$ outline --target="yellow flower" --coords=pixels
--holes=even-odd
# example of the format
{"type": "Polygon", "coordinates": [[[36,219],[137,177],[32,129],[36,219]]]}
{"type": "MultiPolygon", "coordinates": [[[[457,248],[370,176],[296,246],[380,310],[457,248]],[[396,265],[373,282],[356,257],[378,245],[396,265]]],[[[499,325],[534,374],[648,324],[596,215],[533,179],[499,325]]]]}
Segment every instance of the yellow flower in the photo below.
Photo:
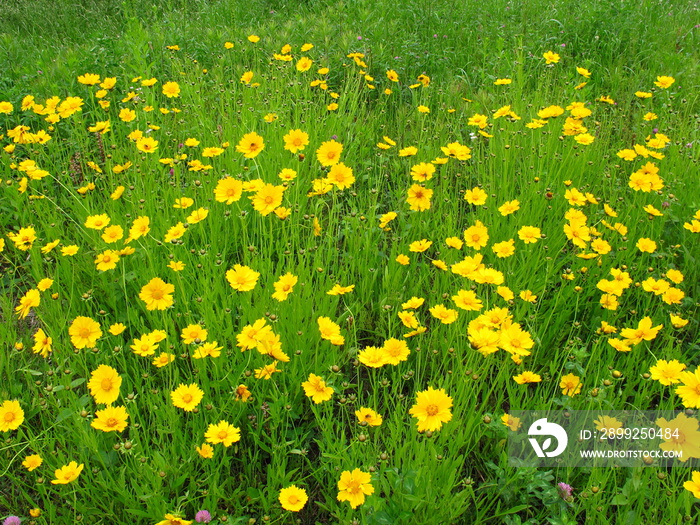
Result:
{"type": "Polygon", "coordinates": [[[429,309],[430,313],[436,318],[440,320],[444,324],[450,324],[456,321],[458,317],[458,313],[456,310],[448,309],[443,304],[439,304],[429,309]]]}
{"type": "Polygon", "coordinates": [[[296,65],[296,69],[301,72],[305,72],[309,70],[314,62],[309,58],[307,57],[302,57],[297,61],[296,65]]]}
{"type": "Polygon", "coordinates": [[[273,373],[281,373],[282,371],[277,369],[277,361],[275,361],[271,364],[255,370],[255,378],[258,379],[270,380],[273,373]]]}
{"type": "Polygon", "coordinates": [[[529,244],[536,243],[541,237],[541,232],[540,228],[531,226],[522,226],[518,232],[518,236],[525,244],[529,244]]]}
{"type": "Polygon", "coordinates": [[[593,143],[595,139],[596,138],[592,135],[588,133],[583,133],[576,135],[574,138],[577,143],[584,145],[589,145],[593,143]]]}
{"type": "Polygon", "coordinates": [[[293,129],[288,132],[283,138],[285,144],[284,148],[292,153],[296,153],[304,149],[309,143],[309,138],[308,134],[299,129],[293,129]]]}
{"type": "Polygon", "coordinates": [[[382,424],[383,420],[382,416],[370,408],[365,408],[363,407],[355,411],[355,414],[358,419],[358,423],[365,423],[369,426],[379,426],[382,424]]]}
{"type": "Polygon", "coordinates": [[[139,297],[146,305],[147,310],[164,310],[173,305],[174,301],[172,294],[175,289],[173,285],[165,282],[161,279],[156,277],[143,286],[140,292],[139,297]]]}
{"type": "Polygon", "coordinates": [[[141,151],[147,153],[154,153],[158,146],[158,141],[157,141],[151,137],[143,137],[138,139],[136,143],[136,147],[141,151]]]}
{"type": "Polygon", "coordinates": [[[546,60],[546,64],[558,63],[560,60],[560,55],[551,51],[548,51],[543,54],[543,56],[546,60]]]}
{"type": "Polygon", "coordinates": [[[325,381],[321,377],[311,373],[308,378],[308,380],[302,383],[306,396],[311,398],[315,404],[330,400],[334,391],[333,387],[327,386],[325,381]]]}
{"type": "Polygon", "coordinates": [[[253,290],[261,273],[256,272],[247,266],[242,266],[236,263],[234,267],[226,272],[226,278],[233,289],[243,292],[253,290]]]}
{"type": "Polygon", "coordinates": [[[204,157],[210,158],[221,155],[225,150],[223,149],[225,148],[213,147],[208,147],[203,149],[201,154],[203,158],[204,157]]]}
{"type": "Polygon", "coordinates": [[[15,309],[20,319],[25,318],[29,313],[32,307],[37,307],[40,303],[40,295],[39,290],[35,289],[29,289],[25,294],[20,300],[19,305],[15,309]]]}
{"type": "Polygon", "coordinates": [[[19,401],[15,400],[5,400],[0,407],[0,431],[5,432],[16,429],[24,422],[24,412],[20,406],[19,401]]]}
{"type": "Polygon", "coordinates": [[[172,261],[168,264],[168,268],[176,272],[182,271],[185,267],[185,264],[181,261],[172,261]]]}
{"type": "Polygon", "coordinates": [[[653,83],[658,87],[664,89],[668,89],[675,81],[676,80],[672,77],[668,76],[658,76],[657,79],[658,80],[653,83]]]}
{"type": "Polygon", "coordinates": [[[453,404],[452,398],[446,394],[445,389],[434,389],[428,386],[428,389],[417,393],[416,402],[408,412],[418,420],[417,425],[419,431],[436,431],[440,429],[443,423],[449,422],[452,418],[451,408],[453,404]]]}
{"type": "Polygon", "coordinates": [[[346,166],[342,163],[337,163],[332,166],[327,175],[326,180],[330,183],[338,187],[338,189],[345,189],[350,187],[355,181],[352,168],[346,166]]]}
{"type": "Polygon", "coordinates": [[[482,189],[478,187],[473,188],[465,191],[464,199],[468,202],[474,205],[481,205],[485,204],[488,194],[482,189]]]}
{"type": "Polygon", "coordinates": [[[339,492],[337,496],[337,501],[348,501],[350,506],[354,509],[365,502],[365,495],[370,495],[374,493],[374,488],[371,484],[371,474],[364,472],[359,469],[355,469],[351,472],[347,471],[342,472],[338,485],[339,492]]]}
{"type": "Polygon", "coordinates": [[[207,340],[208,334],[207,330],[203,329],[199,324],[195,325],[191,324],[182,330],[181,335],[184,344],[191,344],[193,343],[198,344],[207,340]]]}
{"type": "Polygon", "coordinates": [[[656,424],[662,432],[664,442],[659,445],[662,450],[668,452],[674,451],[678,454],[677,459],[682,462],[686,462],[691,458],[700,458],[700,432],[698,428],[699,423],[697,419],[693,417],[690,418],[683,413],[679,413],[675,418],[669,421],[663,418],[656,419],[656,424]]]}
{"type": "Polygon", "coordinates": [[[196,447],[196,451],[201,457],[205,459],[209,459],[213,458],[214,454],[214,448],[210,445],[206,443],[205,443],[200,446],[196,447]]]}
{"type": "Polygon", "coordinates": [[[205,434],[205,438],[208,443],[215,444],[221,443],[226,447],[230,446],[234,443],[240,441],[240,429],[223,420],[218,423],[209,425],[205,434]]]}
{"type": "Polygon", "coordinates": [[[333,344],[338,346],[344,344],[344,338],[340,332],[340,326],[332,321],[330,318],[321,316],[317,318],[318,327],[322,338],[329,341],[333,344]]]}
{"type": "Polygon", "coordinates": [[[582,384],[579,377],[571,373],[561,378],[560,386],[562,389],[562,394],[572,397],[577,394],[579,394],[582,388],[582,384]]]}
{"type": "Polygon", "coordinates": [[[125,324],[120,323],[116,323],[112,325],[111,325],[108,330],[111,334],[115,336],[121,334],[126,328],[125,324]]]}
{"type": "Polygon", "coordinates": [[[95,418],[91,421],[91,426],[96,429],[105,432],[122,432],[128,425],[127,421],[128,415],[124,406],[115,407],[109,406],[104,409],[96,411],[95,418]]]}
{"type": "Polygon", "coordinates": [[[477,126],[481,129],[487,128],[488,124],[488,116],[481,114],[475,114],[469,118],[467,123],[468,125],[477,126]]]}
{"type": "Polygon", "coordinates": [[[680,382],[682,373],[685,369],[686,365],[674,359],[675,360],[667,361],[662,359],[657,361],[655,365],[650,368],[651,378],[666,386],[680,382]]]}
{"type": "Polygon", "coordinates": [[[110,366],[103,364],[93,371],[87,386],[96,403],[110,405],[118,398],[122,379],[116,370],[110,366]]]}
{"type": "Polygon", "coordinates": [[[243,188],[243,184],[240,180],[230,177],[225,177],[224,179],[220,179],[214,191],[216,201],[225,203],[226,204],[231,204],[241,199],[243,188]]]}
{"type": "Polygon", "coordinates": [[[694,372],[686,371],[680,372],[679,378],[682,385],[675,389],[675,393],[680,397],[683,404],[686,408],[700,408],[700,368],[697,368],[694,372]]]}
{"type": "Polygon", "coordinates": [[[518,200],[513,200],[505,203],[498,208],[501,215],[506,216],[511,214],[520,209],[520,204],[518,200]]]}
{"type": "Polygon", "coordinates": [[[512,431],[517,431],[521,426],[521,419],[507,414],[504,414],[501,418],[501,422],[506,426],[512,431]]]}
{"type": "Polygon", "coordinates": [[[100,230],[107,226],[110,222],[110,217],[105,214],[101,214],[103,215],[88,216],[84,224],[85,228],[100,230]]]}
{"type": "Polygon", "coordinates": [[[23,466],[30,472],[38,468],[44,462],[40,455],[36,454],[26,456],[22,463],[23,466]]]}
{"type": "Polygon", "coordinates": [[[288,272],[280,277],[277,282],[274,283],[275,292],[274,292],[271,297],[279,301],[283,301],[287,299],[289,295],[298,281],[298,277],[288,272]]]}
{"type": "Polygon", "coordinates": [[[410,209],[414,211],[424,211],[430,209],[431,205],[431,200],[434,190],[415,184],[408,189],[406,202],[410,205],[410,209]]]}
{"type": "Polygon", "coordinates": [[[281,490],[278,499],[282,507],[286,510],[296,512],[302,510],[308,500],[308,497],[305,490],[297,487],[292,485],[281,490]]]}
{"type": "Polygon", "coordinates": [[[175,355],[166,352],[162,352],[152,360],[152,364],[157,367],[161,368],[166,366],[175,360],[175,355]]]}
{"type": "Polygon", "coordinates": [[[537,374],[530,371],[523,371],[522,373],[512,377],[517,384],[523,384],[536,383],[541,382],[541,375],[537,374]]]}
{"type": "Polygon", "coordinates": [[[68,330],[70,335],[72,344],[78,349],[85,348],[93,348],[95,345],[97,340],[102,336],[102,332],[98,323],[89,317],[80,316],[75,318],[68,330]]]}
{"type": "Polygon", "coordinates": [[[471,149],[468,147],[457,142],[453,142],[444,147],[441,147],[441,151],[450,158],[454,158],[458,160],[467,160],[471,158],[471,149]]]}
{"type": "Polygon", "coordinates": [[[170,98],[175,98],[179,97],[180,92],[180,88],[177,82],[170,81],[163,84],[162,89],[163,94],[170,98]]]}
{"type": "Polygon", "coordinates": [[[317,159],[322,166],[331,166],[338,163],[340,159],[340,156],[343,150],[343,145],[335,140],[323,142],[316,152],[317,159]]]}
{"type": "Polygon", "coordinates": [[[217,341],[213,341],[205,343],[198,347],[196,349],[192,356],[193,359],[202,359],[208,357],[208,356],[214,358],[219,357],[223,348],[222,346],[216,346],[218,345],[217,341]]]}
{"type": "Polygon", "coordinates": [[[35,343],[32,349],[35,354],[39,354],[46,359],[51,351],[52,353],[52,338],[46,335],[43,329],[39,328],[33,336],[35,343]]]}
{"type": "Polygon", "coordinates": [[[78,82],[85,85],[95,85],[101,83],[100,76],[97,74],[86,73],[77,77],[78,82]]]}
{"type": "Polygon", "coordinates": [[[252,132],[244,135],[237,145],[236,150],[241,153],[244,153],[244,158],[255,158],[265,148],[263,137],[254,132],[252,132]]]}
{"type": "Polygon", "coordinates": [[[74,460],[67,465],[55,470],[55,479],[50,482],[53,484],[67,484],[77,479],[84,468],[84,464],[78,465],[74,460]]]}
{"type": "Polygon", "coordinates": [[[389,363],[388,362],[387,355],[382,347],[368,346],[359,352],[357,356],[359,362],[371,368],[379,368],[389,363]]]}
{"type": "Polygon", "coordinates": [[[700,498],[700,472],[696,471],[692,471],[692,480],[685,481],[683,487],[687,490],[691,492],[695,498],[700,498]]]}
{"type": "Polygon", "coordinates": [[[174,391],[171,391],[170,395],[173,405],[186,411],[189,412],[193,411],[201,401],[204,395],[204,393],[195,382],[189,385],[180,384],[174,391]]]}

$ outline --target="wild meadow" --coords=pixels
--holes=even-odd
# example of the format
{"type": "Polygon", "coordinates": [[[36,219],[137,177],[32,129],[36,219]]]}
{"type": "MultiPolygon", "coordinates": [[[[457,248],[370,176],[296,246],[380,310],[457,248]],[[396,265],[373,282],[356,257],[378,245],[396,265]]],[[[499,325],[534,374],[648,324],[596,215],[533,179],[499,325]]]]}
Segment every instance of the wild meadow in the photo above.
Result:
{"type": "Polygon", "coordinates": [[[698,318],[700,238],[700,11],[696,2],[639,1],[441,2],[269,2],[75,2],[60,10],[46,0],[0,6],[0,287],[0,518],[7,524],[129,523],[150,524],[461,524],[696,523],[700,518],[700,431],[694,415],[700,404],[698,318]],[[685,410],[691,420],[682,436],[664,445],[686,455],[675,467],[517,468],[509,465],[505,440],[520,424],[509,412],[521,410],[685,410]]]}

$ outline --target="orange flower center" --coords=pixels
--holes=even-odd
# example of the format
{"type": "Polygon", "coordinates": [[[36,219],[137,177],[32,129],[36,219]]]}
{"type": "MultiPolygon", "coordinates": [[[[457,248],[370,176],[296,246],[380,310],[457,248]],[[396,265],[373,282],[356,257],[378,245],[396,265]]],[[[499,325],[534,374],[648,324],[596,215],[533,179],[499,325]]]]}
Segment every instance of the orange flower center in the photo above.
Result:
{"type": "Polygon", "coordinates": [[[217,435],[217,436],[220,440],[224,440],[228,436],[228,432],[225,430],[220,430],[217,435]]]}
{"type": "Polygon", "coordinates": [[[345,491],[351,494],[357,494],[361,492],[361,485],[359,481],[357,480],[351,480],[348,484],[347,489],[346,487],[345,491]]]}
{"type": "Polygon", "coordinates": [[[105,423],[107,427],[116,427],[119,423],[119,422],[116,418],[112,417],[111,417],[110,418],[109,417],[105,423]]]}
{"type": "Polygon", "coordinates": [[[192,394],[188,393],[184,395],[183,394],[182,400],[186,403],[188,403],[192,402],[193,398],[192,394]]]}
{"type": "Polygon", "coordinates": [[[81,328],[79,332],[79,336],[84,339],[89,339],[91,334],[91,332],[89,328],[85,327],[83,328],[81,328]]]}
{"type": "Polygon", "coordinates": [[[14,421],[15,418],[15,414],[12,412],[7,412],[4,416],[4,421],[9,423],[10,422],[14,421]]]}
{"type": "Polygon", "coordinates": [[[113,387],[113,383],[111,378],[103,378],[100,384],[102,390],[106,391],[110,391],[113,387]]]}
{"type": "Polygon", "coordinates": [[[288,503],[292,505],[294,505],[298,503],[299,501],[298,497],[295,495],[291,495],[289,496],[288,497],[288,503]]]}
{"type": "Polygon", "coordinates": [[[439,412],[439,408],[437,405],[431,404],[426,407],[426,413],[430,416],[434,416],[439,412]]]}
{"type": "Polygon", "coordinates": [[[156,289],[151,291],[151,297],[155,300],[159,300],[163,298],[163,291],[161,290],[156,289]]]}

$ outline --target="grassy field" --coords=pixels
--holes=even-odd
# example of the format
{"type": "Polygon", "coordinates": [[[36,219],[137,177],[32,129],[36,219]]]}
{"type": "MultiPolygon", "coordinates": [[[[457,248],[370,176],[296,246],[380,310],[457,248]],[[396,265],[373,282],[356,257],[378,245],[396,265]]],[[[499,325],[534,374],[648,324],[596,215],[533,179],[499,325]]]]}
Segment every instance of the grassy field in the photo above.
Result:
{"type": "Polygon", "coordinates": [[[700,150],[700,6],[697,2],[607,1],[382,2],[76,1],[58,9],[53,1],[0,2],[0,211],[0,474],[0,518],[31,523],[257,524],[694,523],[700,518],[700,432],[694,416],[683,438],[667,445],[691,457],[670,467],[516,468],[510,465],[505,441],[518,425],[508,413],[521,410],[694,410],[700,407],[698,326],[700,202],[698,161],[700,150]]]}

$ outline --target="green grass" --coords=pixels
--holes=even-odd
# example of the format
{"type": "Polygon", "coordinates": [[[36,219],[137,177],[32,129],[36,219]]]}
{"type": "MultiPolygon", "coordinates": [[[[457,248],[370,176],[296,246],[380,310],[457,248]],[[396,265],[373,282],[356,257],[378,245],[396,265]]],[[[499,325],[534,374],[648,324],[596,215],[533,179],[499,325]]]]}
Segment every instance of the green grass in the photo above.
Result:
{"type": "Polygon", "coordinates": [[[0,517],[15,514],[35,523],[158,523],[169,512],[192,520],[199,509],[209,509],[217,523],[680,523],[698,521],[697,499],[682,487],[697,467],[697,458],[678,467],[525,469],[509,467],[502,415],[515,410],[682,410],[685,405],[674,389],[648,377],[658,359],[678,359],[692,371],[698,367],[698,236],[685,227],[700,208],[698,177],[698,7],[684,2],[484,2],[478,3],[386,2],[74,2],[57,11],[53,2],[37,0],[0,7],[0,101],[12,102],[15,111],[0,115],[1,146],[13,143],[6,133],[21,124],[53,136],[46,144],[17,144],[2,151],[0,318],[0,401],[18,400],[25,414],[21,426],[2,434],[0,517]],[[491,308],[505,308],[535,344],[519,365],[503,349],[484,358],[469,342],[469,323],[491,308]],[[281,201],[292,213],[284,220],[255,211],[249,191],[231,205],[216,201],[213,191],[222,177],[281,185],[277,174],[286,167],[297,171],[281,201]],[[125,431],[105,433],[90,427],[98,406],[86,386],[93,371],[103,363],[117,369],[123,381],[117,402],[130,414],[125,431]],[[434,191],[429,211],[411,211],[406,200],[412,166],[444,156],[441,148],[454,141],[470,146],[470,160],[449,159],[424,186],[434,191]],[[237,335],[258,319],[266,319],[290,358],[270,380],[256,379],[256,370],[273,362],[269,355],[237,348],[237,335]],[[309,197],[313,180],[328,175],[315,158],[317,149],[331,138],[343,143],[342,162],[354,170],[352,186],[309,197]],[[434,432],[419,432],[409,410],[427,387],[442,388],[453,399],[452,420],[434,432]],[[583,102],[593,112],[582,120],[596,141],[584,146],[563,133],[564,114],[536,130],[525,127],[543,107],[583,102]],[[593,236],[607,240],[613,250],[586,260],[564,233],[569,209],[582,209],[593,236]],[[636,327],[644,316],[663,327],[655,338],[618,353],[600,330],[603,320],[621,330],[636,327]],[[83,98],[82,110],[51,125],[33,111],[19,110],[24,96],[32,94],[40,105],[51,96],[83,98]],[[477,253],[502,276],[515,299],[505,302],[494,285],[455,274],[450,267],[477,253]],[[359,351],[393,338],[407,341],[411,352],[406,362],[374,369],[359,362],[359,351]],[[355,510],[336,499],[342,471],[371,471],[374,494],[355,510]],[[229,447],[216,444],[213,460],[196,453],[209,426],[224,419],[241,430],[241,440],[229,447]],[[641,287],[647,277],[662,278],[670,268],[682,271],[684,299],[669,304],[641,287]],[[614,311],[602,308],[599,284],[613,268],[626,269],[633,282],[614,311]],[[167,332],[156,353],[171,352],[175,361],[160,369],[131,351],[133,340],[155,330],[167,332]],[[114,269],[99,272],[94,261],[106,249],[120,250],[135,218],[149,216],[151,233],[131,242],[114,269]],[[189,324],[201,324],[222,349],[220,358],[193,359],[196,345],[184,345],[180,333],[189,324]],[[671,138],[660,159],[623,160],[615,153],[654,136],[654,128],[671,138]],[[156,276],[174,286],[173,307],[149,311],[139,293],[156,276]],[[97,320],[103,333],[93,348],[76,348],[67,329],[79,315],[97,320]],[[664,188],[651,192],[632,191],[629,176],[650,160],[658,166],[664,188]],[[447,247],[446,238],[459,237],[479,220],[488,228],[488,244],[480,249],[447,247]],[[171,391],[195,382],[205,395],[193,413],[172,406],[171,391]],[[253,291],[234,291],[224,276],[237,263],[261,274],[253,291]],[[109,245],[85,220],[103,213],[124,229],[124,239],[109,245]],[[310,500],[298,515],[280,507],[279,490],[292,484],[305,488],[310,500]],[[400,306],[414,296],[426,299],[414,313],[425,332],[405,339],[400,306]],[[55,281],[26,318],[14,312],[24,294],[47,276],[55,281]],[[335,389],[331,399],[315,405],[300,386],[313,372],[335,389]],[[118,79],[101,108],[94,88],[77,82],[85,72],[118,79]],[[200,207],[209,211],[205,220],[188,225],[179,243],[163,242],[167,231],[200,207]],[[18,164],[28,158],[50,173],[21,192],[18,164]],[[264,138],[265,150],[251,160],[235,150],[244,134],[255,131],[264,138]],[[284,149],[284,134],[296,127],[309,133],[309,143],[299,156],[284,149]],[[76,482],[52,485],[55,470],[71,461],[86,465],[76,482]],[[484,304],[482,311],[459,310],[451,299],[460,290],[473,290],[484,304]],[[299,278],[287,301],[271,299],[277,279],[288,272],[299,278]],[[317,318],[328,317],[340,326],[343,345],[321,338],[317,318]],[[32,225],[38,237],[29,250],[18,249],[8,235],[32,225]],[[359,425],[354,411],[361,407],[376,409],[385,419],[378,428],[359,425]],[[136,129],[159,141],[155,153],[141,152],[127,136],[136,129]],[[53,339],[53,350],[46,359],[31,350],[39,327],[53,339]],[[457,321],[444,325],[428,311],[439,303],[459,311],[457,321]],[[581,394],[563,396],[560,379],[571,372],[582,379],[581,394]],[[564,196],[572,187],[593,195],[596,201],[574,207],[564,196]],[[478,185],[489,195],[484,206],[469,205],[463,194],[478,185]],[[544,236],[527,245],[517,237],[522,226],[539,226],[544,236]],[[515,254],[499,259],[490,246],[514,238],[515,254]],[[512,377],[526,370],[542,375],[541,383],[519,386],[512,377]],[[475,114],[489,115],[488,138],[467,121],[475,114]],[[43,465],[29,473],[20,463],[31,453],[41,454],[43,465]],[[573,501],[562,500],[556,487],[562,481],[575,487],[573,501]],[[161,87],[170,80],[180,84],[179,98],[166,98],[161,87]],[[641,253],[635,246],[640,237],[656,241],[655,253],[641,253]],[[424,253],[409,252],[409,245],[424,238],[434,242],[424,253]],[[292,46],[293,62],[272,59],[287,42],[292,46]],[[494,118],[495,111],[507,104],[521,119],[494,118]],[[517,198],[519,211],[503,217],[498,207],[517,198]],[[108,119],[112,130],[100,136],[87,128],[108,119]],[[302,55],[315,61],[307,73],[293,67],[302,55]],[[653,85],[661,74],[676,78],[669,90],[653,85]],[[220,157],[202,157],[203,147],[225,147],[220,157]],[[670,313],[690,320],[681,330],[671,327],[670,313]],[[187,169],[194,158],[214,167],[204,172],[187,169]],[[336,284],[355,288],[344,296],[326,294],[336,284]],[[247,403],[235,399],[241,383],[253,393],[247,403]],[[552,49],[562,61],[547,67],[542,54],[552,49]],[[576,66],[592,71],[586,87],[574,89],[583,79],[576,66]],[[257,88],[239,82],[245,71],[253,71],[257,88]],[[137,118],[124,123],[119,109],[134,108],[137,118]],[[378,226],[381,215],[397,212],[385,231],[378,226]],[[430,76],[430,86],[410,87],[421,73],[430,76]],[[183,196],[194,200],[186,211],[172,207],[183,196]],[[416,145],[416,156],[399,157],[398,149],[416,145]],[[79,245],[75,257],[61,256],[61,247],[79,245]],[[386,151],[376,146],[385,136],[397,143],[386,151]],[[127,325],[120,336],[107,333],[113,323],[127,325]],[[527,289],[538,297],[532,304],[517,297],[527,289]],[[61,244],[48,254],[40,248],[57,238],[61,244]],[[654,218],[642,209],[649,204],[664,213],[654,218]],[[362,68],[346,55],[364,52],[362,68]],[[158,79],[153,87],[142,86],[137,77],[158,79]],[[180,273],[167,267],[174,260],[186,265],[180,273]],[[398,72],[398,84],[386,79],[388,69],[398,72]],[[190,136],[202,142],[197,148],[183,145],[190,136]],[[126,187],[120,199],[109,198],[119,185],[126,187]],[[512,78],[511,85],[494,86],[496,78],[512,78]],[[624,236],[603,223],[625,225],[624,236]],[[133,166],[118,174],[112,169],[129,161],[133,166]],[[325,77],[328,90],[309,84],[325,77]],[[395,261],[401,254],[411,256],[408,266],[395,261]],[[649,100],[635,97],[637,91],[653,92],[649,100]]]}

